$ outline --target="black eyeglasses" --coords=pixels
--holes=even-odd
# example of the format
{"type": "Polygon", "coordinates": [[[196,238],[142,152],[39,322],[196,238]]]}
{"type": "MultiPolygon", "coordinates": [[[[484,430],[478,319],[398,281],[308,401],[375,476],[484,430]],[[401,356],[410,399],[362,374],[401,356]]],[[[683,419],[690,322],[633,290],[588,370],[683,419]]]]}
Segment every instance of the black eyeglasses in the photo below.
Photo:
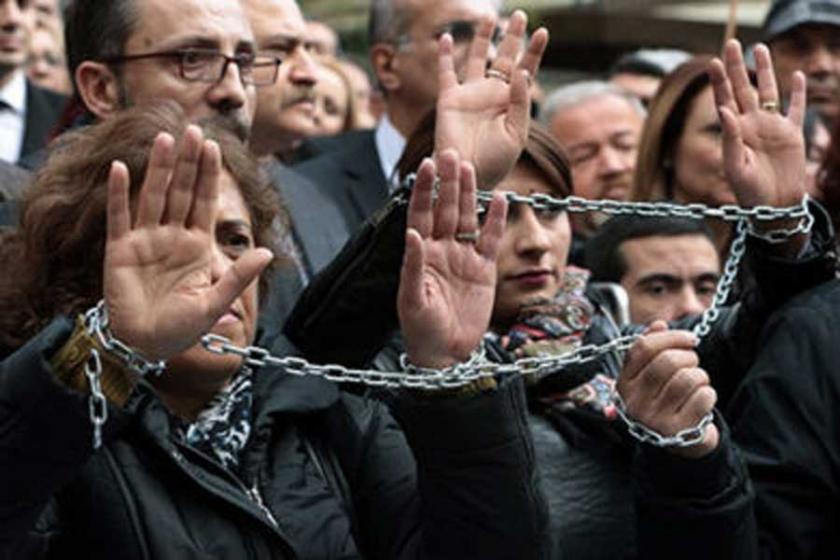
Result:
{"type": "Polygon", "coordinates": [[[186,81],[216,84],[223,79],[229,64],[233,63],[237,66],[242,84],[260,86],[273,85],[276,81],[282,59],[276,57],[256,55],[252,53],[240,53],[233,56],[228,56],[215,50],[203,49],[183,49],[177,50],[146,53],[113,57],[102,61],[113,64],[120,64],[131,61],[152,58],[170,58],[177,62],[181,78],[186,81]]]}
{"type": "MultiPolygon", "coordinates": [[[[476,34],[477,22],[462,20],[457,20],[448,23],[442,26],[435,35],[437,39],[445,33],[449,33],[452,37],[455,44],[467,44],[472,42],[476,34]]],[[[501,28],[496,26],[491,37],[491,43],[496,46],[500,43],[503,35],[501,28]]]]}
{"type": "MultiPolygon", "coordinates": [[[[446,33],[451,34],[454,45],[465,45],[471,43],[476,34],[477,22],[465,20],[457,20],[445,24],[438,28],[433,36],[436,40],[446,33]]],[[[494,46],[498,46],[504,36],[500,27],[496,26],[491,37],[491,42],[494,46]]],[[[412,38],[407,33],[399,36],[395,41],[396,45],[402,47],[412,42],[412,38]]]]}

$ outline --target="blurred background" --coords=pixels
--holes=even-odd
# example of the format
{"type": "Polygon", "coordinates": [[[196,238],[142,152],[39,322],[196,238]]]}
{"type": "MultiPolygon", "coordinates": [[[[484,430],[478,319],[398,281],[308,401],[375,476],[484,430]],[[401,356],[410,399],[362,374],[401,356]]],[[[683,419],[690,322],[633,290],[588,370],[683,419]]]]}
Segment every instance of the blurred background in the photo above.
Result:
{"type": "MultiPolygon", "coordinates": [[[[644,47],[677,48],[699,53],[717,53],[722,43],[732,3],[728,0],[517,0],[504,2],[507,12],[520,7],[528,13],[533,29],[542,24],[550,30],[551,42],[546,55],[541,79],[548,87],[585,78],[602,78],[612,62],[622,53],[644,47]]],[[[345,53],[366,66],[366,33],[368,0],[301,0],[300,4],[307,18],[322,20],[338,30],[345,53]]],[[[747,45],[757,40],[759,27],[769,5],[770,0],[737,0],[738,37],[747,45]]]]}

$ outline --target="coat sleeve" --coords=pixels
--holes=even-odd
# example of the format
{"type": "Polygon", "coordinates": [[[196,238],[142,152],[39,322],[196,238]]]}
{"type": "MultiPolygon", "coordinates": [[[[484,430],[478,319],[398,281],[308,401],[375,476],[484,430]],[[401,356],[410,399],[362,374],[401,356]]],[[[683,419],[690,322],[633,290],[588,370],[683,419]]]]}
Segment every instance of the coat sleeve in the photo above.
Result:
{"type": "Polygon", "coordinates": [[[410,395],[400,395],[393,406],[398,422],[390,415],[385,405],[368,400],[362,413],[354,413],[360,427],[362,444],[355,465],[349,465],[349,478],[357,516],[356,539],[367,557],[381,559],[462,559],[466,558],[507,559],[544,558],[547,553],[547,510],[538,485],[533,449],[526,423],[526,405],[521,380],[508,380],[495,390],[464,398],[427,399],[410,395]]]}
{"type": "Polygon", "coordinates": [[[685,558],[690,559],[747,560],[753,557],[755,552],[756,531],[752,508],[754,497],[743,460],[731,442],[728,427],[719,415],[714,419],[721,433],[720,445],[709,455],[697,460],[681,458],[666,451],[640,445],[634,464],[634,476],[637,498],[638,557],[656,559],[685,558]]]}
{"type": "MultiPolygon", "coordinates": [[[[55,321],[26,345],[0,362],[0,481],[0,557],[37,557],[46,547],[46,540],[55,536],[58,528],[53,496],[78,474],[92,454],[91,429],[86,396],[65,387],[55,380],[49,359],[71,335],[73,324],[68,318],[55,321]]],[[[105,435],[116,429],[120,421],[112,418],[105,426],[105,435]]]]}
{"type": "Polygon", "coordinates": [[[840,397],[837,352],[840,347],[836,316],[840,300],[840,285],[833,282],[797,300],[771,319],[760,341],[761,351],[734,398],[728,412],[733,428],[733,438],[744,453],[756,494],[756,514],[759,530],[760,557],[765,558],[826,558],[836,556],[840,541],[840,446],[840,424],[836,410],[840,397]]]}

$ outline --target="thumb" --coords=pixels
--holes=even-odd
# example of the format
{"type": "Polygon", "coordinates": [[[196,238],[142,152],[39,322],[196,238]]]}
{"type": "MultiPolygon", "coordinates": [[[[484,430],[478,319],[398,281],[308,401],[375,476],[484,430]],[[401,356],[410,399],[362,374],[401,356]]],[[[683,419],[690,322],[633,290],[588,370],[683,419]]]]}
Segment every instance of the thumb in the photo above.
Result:
{"type": "Polygon", "coordinates": [[[256,248],[245,253],[237,259],[233,263],[219,280],[212,288],[209,297],[209,311],[212,316],[213,322],[223,315],[233,302],[261,273],[273,259],[273,253],[265,248],[256,248]]]}

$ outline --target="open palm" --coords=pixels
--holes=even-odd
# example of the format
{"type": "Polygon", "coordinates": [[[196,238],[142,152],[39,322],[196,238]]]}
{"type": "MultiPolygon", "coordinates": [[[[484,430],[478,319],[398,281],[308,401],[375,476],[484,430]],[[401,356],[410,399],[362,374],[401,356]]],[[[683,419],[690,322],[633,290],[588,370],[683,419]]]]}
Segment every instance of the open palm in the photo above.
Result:
{"type": "Polygon", "coordinates": [[[476,185],[474,172],[470,163],[462,163],[455,152],[447,151],[439,156],[437,166],[428,159],[419,169],[409,208],[405,258],[402,270],[398,301],[399,316],[409,359],[417,366],[441,368],[465,360],[479,344],[488,327],[495,295],[496,275],[495,261],[505,221],[506,203],[502,197],[494,198],[479,236],[476,209],[476,185]],[[440,175],[439,195],[435,201],[433,195],[436,169],[440,175]],[[469,239],[471,235],[479,237],[475,243],[469,239]]]}
{"type": "Polygon", "coordinates": [[[781,207],[792,206],[800,203],[805,193],[805,164],[804,141],[801,132],[805,109],[805,81],[802,75],[796,75],[787,116],[778,111],[779,104],[778,91],[769,50],[763,44],[755,48],[758,91],[750,84],[739,43],[733,40],[726,44],[724,61],[715,59],[711,64],[709,72],[713,87],[716,103],[720,110],[723,129],[723,151],[725,172],[740,204],[746,206],[768,205],[781,207]]]}
{"type": "Polygon", "coordinates": [[[454,66],[451,37],[444,35],[440,41],[439,80],[440,88],[437,107],[435,147],[438,152],[448,149],[455,149],[464,160],[471,162],[475,167],[480,188],[491,188],[508,174],[515,164],[526,142],[530,117],[529,79],[535,77],[548,40],[547,30],[541,29],[534,33],[527,48],[523,53],[523,47],[528,20],[523,12],[517,11],[512,16],[508,30],[491,65],[491,69],[487,70],[488,53],[495,21],[491,18],[482,20],[470,48],[464,72],[463,83],[459,83],[454,66]]]}
{"type": "Polygon", "coordinates": [[[205,142],[199,128],[192,126],[187,129],[177,155],[174,138],[162,133],[152,147],[145,179],[137,199],[136,217],[133,224],[129,207],[129,178],[127,168],[118,161],[113,164],[109,178],[108,229],[104,268],[104,293],[112,330],[117,337],[151,359],[166,359],[190,347],[217,321],[246,286],[252,282],[272,258],[266,249],[255,249],[244,254],[217,280],[212,272],[221,162],[218,146],[213,142],[205,142]]]}

